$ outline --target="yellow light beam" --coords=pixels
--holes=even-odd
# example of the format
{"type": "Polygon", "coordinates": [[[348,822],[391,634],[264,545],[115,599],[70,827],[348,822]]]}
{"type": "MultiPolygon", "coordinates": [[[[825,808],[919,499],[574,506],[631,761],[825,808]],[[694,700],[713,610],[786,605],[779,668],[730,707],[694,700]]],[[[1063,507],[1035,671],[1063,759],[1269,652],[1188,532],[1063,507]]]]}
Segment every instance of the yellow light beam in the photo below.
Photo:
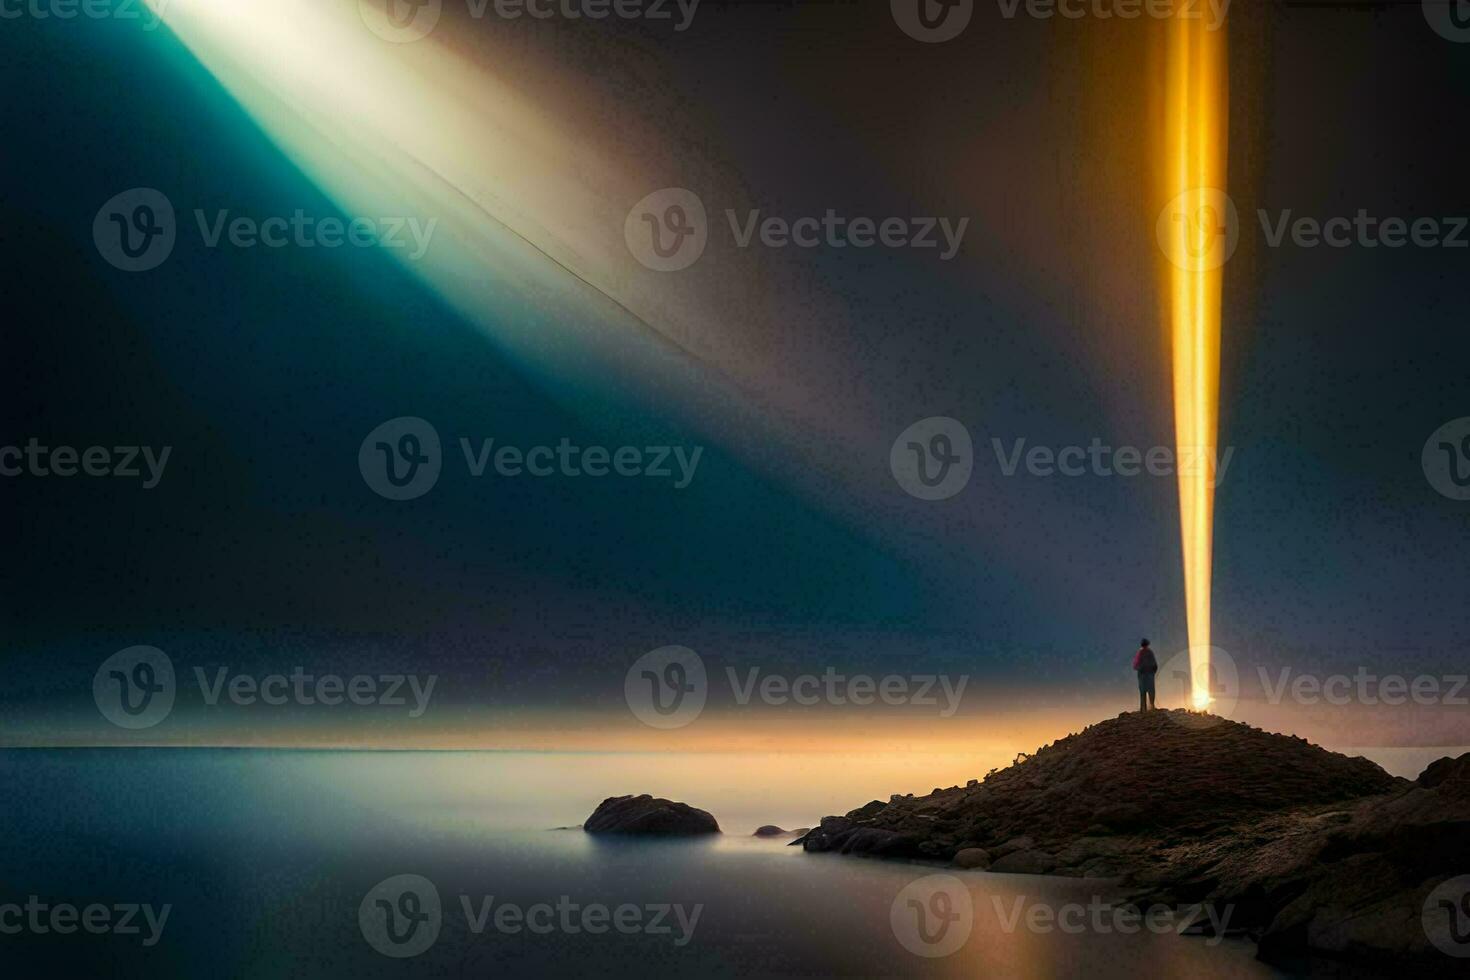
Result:
{"type": "Polygon", "coordinates": [[[1178,17],[1168,25],[1165,138],[1168,156],[1166,196],[1172,221],[1170,308],[1178,481],[1193,708],[1202,709],[1210,704],[1211,597],[1214,495],[1217,448],[1222,265],[1228,256],[1227,201],[1225,197],[1228,89],[1223,30],[1211,30],[1204,20],[1178,17]]]}

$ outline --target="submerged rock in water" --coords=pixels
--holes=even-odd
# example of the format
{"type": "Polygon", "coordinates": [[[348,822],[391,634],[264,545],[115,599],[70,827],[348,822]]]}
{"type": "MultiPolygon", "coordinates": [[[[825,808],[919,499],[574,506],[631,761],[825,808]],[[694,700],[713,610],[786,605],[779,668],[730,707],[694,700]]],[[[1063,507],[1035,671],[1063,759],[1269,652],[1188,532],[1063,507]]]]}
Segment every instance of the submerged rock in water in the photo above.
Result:
{"type": "Polygon", "coordinates": [[[721,832],[717,822],[710,813],[685,804],[644,794],[637,796],[624,796],[605,799],[585,821],[583,828],[587,833],[663,836],[695,835],[721,832]]]}
{"type": "Polygon", "coordinates": [[[756,829],[753,836],[760,837],[776,837],[786,835],[792,833],[774,825],[764,825],[756,829]]]}

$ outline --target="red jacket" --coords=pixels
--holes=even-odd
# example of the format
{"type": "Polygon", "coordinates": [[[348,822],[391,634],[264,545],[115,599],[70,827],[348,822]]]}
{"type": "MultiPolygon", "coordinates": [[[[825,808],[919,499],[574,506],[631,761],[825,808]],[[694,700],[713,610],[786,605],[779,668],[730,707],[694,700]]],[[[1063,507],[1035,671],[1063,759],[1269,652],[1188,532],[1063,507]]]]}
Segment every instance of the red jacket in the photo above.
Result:
{"type": "Polygon", "coordinates": [[[1151,673],[1156,673],[1158,669],[1157,661],[1150,647],[1141,647],[1133,659],[1132,667],[1136,671],[1151,673]]]}

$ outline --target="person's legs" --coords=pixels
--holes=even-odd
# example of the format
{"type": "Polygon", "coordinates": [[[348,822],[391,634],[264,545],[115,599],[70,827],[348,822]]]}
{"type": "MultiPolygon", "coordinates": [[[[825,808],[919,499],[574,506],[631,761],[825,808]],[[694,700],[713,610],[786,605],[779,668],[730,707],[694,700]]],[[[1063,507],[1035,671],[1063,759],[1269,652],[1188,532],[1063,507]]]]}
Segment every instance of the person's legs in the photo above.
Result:
{"type": "Polygon", "coordinates": [[[1144,680],[1144,675],[1139,674],[1139,684],[1140,712],[1147,711],[1147,689],[1144,680]]]}
{"type": "Polygon", "coordinates": [[[1156,709],[1155,698],[1155,675],[1151,673],[1139,673],[1140,699],[1140,712],[1156,709]]]}

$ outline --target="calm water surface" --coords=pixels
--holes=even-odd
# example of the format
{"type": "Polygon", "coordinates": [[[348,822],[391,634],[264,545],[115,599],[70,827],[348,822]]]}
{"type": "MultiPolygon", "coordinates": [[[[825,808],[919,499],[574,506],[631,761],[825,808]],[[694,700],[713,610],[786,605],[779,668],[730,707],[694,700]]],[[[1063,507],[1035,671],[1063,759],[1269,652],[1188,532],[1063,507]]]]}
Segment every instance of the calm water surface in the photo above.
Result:
{"type": "MultiPolygon", "coordinates": [[[[951,956],[925,957],[906,949],[892,912],[906,886],[943,868],[819,856],[747,835],[759,822],[794,824],[863,802],[851,795],[836,804],[818,779],[782,803],[734,781],[760,769],[759,760],[665,760],[660,756],[169,750],[11,750],[0,752],[5,814],[0,839],[0,906],[36,897],[47,904],[172,907],[155,944],[140,912],[139,935],[0,933],[6,976],[249,977],[809,976],[1258,978],[1283,975],[1255,961],[1251,945],[1164,934],[1039,930],[1007,921],[1108,900],[1103,884],[1078,880],[958,872],[971,897],[968,937],[951,956]],[[727,835],[693,842],[605,842],[551,827],[578,823],[605,795],[640,790],[700,790],[687,798],[720,816],[727,835]],[[438,937],[412,958],[385,957],[365,938],[358,912],[376,885],[401,874],[431,883],[439,902],[438,937]],[[622,905],[622,926],[595,935],[579,926],[608,924],[622,905]]],[[[394,892],[388,907],[407,916],[432,914],[394,892]]],[[[932,906],[931,939],[951,905],[932,906]]]]}

